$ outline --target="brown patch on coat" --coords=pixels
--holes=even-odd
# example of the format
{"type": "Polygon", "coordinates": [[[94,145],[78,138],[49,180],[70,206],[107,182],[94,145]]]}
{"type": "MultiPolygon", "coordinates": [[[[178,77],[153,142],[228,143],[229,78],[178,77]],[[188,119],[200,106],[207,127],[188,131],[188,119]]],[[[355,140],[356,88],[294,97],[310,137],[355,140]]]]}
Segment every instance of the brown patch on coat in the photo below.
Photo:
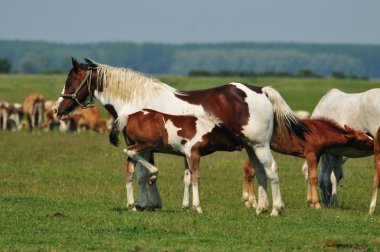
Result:
{"type": "MultiPolygon", "coordinates": [[[[182,94],[176,94],[176,97],[195,105],[201,105],[205,111],[215,116],[220,120],[235,133],[240,133],[244,125],[248,124],[249,114],[248,105],[245,100],[247,94],[233,85],[225,85],[218,87],[209,89],[183,92],[182,94]]],[[[246,86],[253,90],[261,90],[261,88],[250,86],[246,86]]]]}

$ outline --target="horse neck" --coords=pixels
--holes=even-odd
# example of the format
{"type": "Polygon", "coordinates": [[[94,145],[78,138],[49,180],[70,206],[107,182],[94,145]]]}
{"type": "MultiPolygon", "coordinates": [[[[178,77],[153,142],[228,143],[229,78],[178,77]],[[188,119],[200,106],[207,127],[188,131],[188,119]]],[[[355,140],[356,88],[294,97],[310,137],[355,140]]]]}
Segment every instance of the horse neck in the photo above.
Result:
{"type": "Polygon", "coordinates": [[[270,144],[271,148],[277,152],[284,154],[292,155],[297,156],[303,157],[304,147],[305,149],[306,140],[302,139],[301,139],[295,135],[289,132],[281,132],[277,127],[273,132],[273,133],[270,144]]]}
{"type": "Polygon", "coordinates": [[[134,96],[130,96],[124,99],[119,96],[113,96],[106,90],[111,86],[107,83],[98,84],[97,77],[93,84],[95,86],[94,91],[95,97],[101,102],[103,106],[112,105],[118,115],[129,115],[144,109],[150,109],[168,114],[179,115],[183,115],[187,114],[198,115],[205,112],[201,106],[191,104],[177,97],[181,92],[176,90],[165,84],[157,82],[148,82],[143,90],[138,90],[144,93],[134,96]]]}

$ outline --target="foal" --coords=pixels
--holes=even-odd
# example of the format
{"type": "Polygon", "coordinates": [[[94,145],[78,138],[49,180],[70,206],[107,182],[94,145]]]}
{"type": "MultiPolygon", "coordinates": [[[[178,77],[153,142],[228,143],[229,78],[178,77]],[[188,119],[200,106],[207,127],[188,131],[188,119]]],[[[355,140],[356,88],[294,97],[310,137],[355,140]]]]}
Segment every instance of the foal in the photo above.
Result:
{"type": "MultiPolygon", "coordinates": [[[[356,150],[369,152],[373,151],[374,140],[363,132],[355,130],[347,126],[343,128],[331,120],[323,118],[319,119],[302,119],[303,123],[308,126],[311,131],[311,134],[305,134],[305,138],[302,139],[288,135],[278,134],[275,130],[271,140],[271,149],[282,154],[291,155],[298,157],[305,158],[309,168],[309,173],[307,198],[307,202],[310,207],[320,208],[318,196],[317,187],[318,180],[317,173],[317,166],[320,158],[328,149],[343,149],[352,148],[356,150]]],[[[251,164],[248,159],[243,168],[244,175],[243,198],[247,207],[251,206],[255,207],[255,197],[253,189],[253,178],[255,175],[251,164]]],[[[259,187],[259,198],[261,192],[259,187]]]]}
{"type": "Polygon", "coordinates": [[[123,150],[127,156],[140,163],[148,169],[151,175],[150,180],[151,183],[155,181],[158,169],[148,161],[151,152],[154,151],[162,153],[167,153],[185,156],[190,172],[186,170],[184,179],[185,185],[183,203],[183,209],[189,208],[189,195],[190,180],[192,185],[193,197],[193,208],[199,213],[203,212],[200,206],[198,186],[199,182],[199,167],[200,157],[210,154],[216,151],[231,151],[240,150],[244,147],[241,140],[226,128],[215,118],[211,121],[208,119],[199,118],[192,116],[179,116],[170,115],[148,109],[144,109],[127,117],[121,117],[117,120],[110,134],[110,139],[111,143],[117,146],[118,142],[117,136],[119,131],[124,131],[129,141],[135,143],[123,150]]]}

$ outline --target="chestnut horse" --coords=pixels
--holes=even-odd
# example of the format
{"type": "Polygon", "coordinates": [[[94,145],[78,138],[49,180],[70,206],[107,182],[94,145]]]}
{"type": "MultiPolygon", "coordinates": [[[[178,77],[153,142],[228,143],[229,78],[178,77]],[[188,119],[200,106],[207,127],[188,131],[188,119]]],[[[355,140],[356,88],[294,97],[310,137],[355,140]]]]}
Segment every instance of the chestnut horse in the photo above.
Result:
{"type": "Polygon", "coordinates": [[[29,131],[31,131],[36,128],[38,129],[41,127],[42,119],[44,115],[44,98],[42,94],[36,93],[32,93],[26,97],[23,103],[23,111],[27,118],[28,127],[29,131]]]}
{"type": "Polygon", "coordinates": [[[115,118],[126,117],[143,109],[151,109],[165,114],[194,116],[199,119],[212,121],[211,117],[215,118],[237,137],[241,138],[250,160],[254,163],[257,171],[259,184],[263,187],[266,194],[266,176],[271,180],[273,204],[272,215],[277,215],[282,211],[284,206],[280,191],[278,172],[277,166],[273,158],[269,145],[274,125],[277,131],[287,135],[296,135],[303,139],[303,133],[309,130],[295,115],[277,91],[269,87],[256,87],[238,83],[232,83],[214,88],[204,90],[188,91],[179,91],[159,81],[125,68],[118,68],[100,64],[87,60],[87,64],[81,64],[72,58],[72,68],[69,73],[61,95],[57,102],[57,116],[62,119],[66,117],[79,106],[85,108],[94,104],[94,100],[96,97],[115,118]]]}
{"type": "MultiPolygon", "coordinates": [[[[376,204],[380,175],[380,163],[375,160],[380,160],[380,152],[375,150],[380,144],[380,138],[378,131],[380,124],[380,108],[379,104],[380,98],[380,89],[376,88],[360,93],[346,93],[336,89],[332,89],[324,96],[320,100],[313,112],[311,118],[323,117],[336,121],[340,126],[347,125],[356,130],[366,132],[374,137],[374,158],[375,178],[373,183],[372,196],[369,211],[370,215],[374,212],[376,204]]],[[[342,173],[343,173],[342,166],[347,157],[363,157],[369,154],[365,152],[353,151],[349,149],[331,149],[321,157],[320,181],[319,182],[322,192],[323,199],[325,204],[330,204],[337,205],[337,196],[336,192],[338,183],[342,173]]],[[[302,165],[304,173],[307,173],[307,164],[302,165]]]]}
{"type": "Polygon", "coordinates": [[[119,142],[117,138],[118,133],[121,129],[127,136],[129,141],[135,143],[124,150],[125,154],[129,157],[145,166],[154,175],[159,170],[145,158],[143,158],[144,154],[149,154],[153,151],[156,152],[180,155],[186,158],[189,170],[185,170],[184,181],[185,185],[183,203],[183,209],[189,209],[189,189],[191,183],[193,194],[193,208],[199,213],[203,212],[200,205],[198,189],[199,179],[199,169],[200,157],[210,154],[216,151],[231,151],[240,150],[244,147],[240,139],[226,129],[216,118],[204,119],[200,119],[193,116],[180,116],[170,115],[147,109],[145,109],[126,117],[119,117],[111,131],[110,138],[111,143],[117,146],[119,142]]]}
{"type": "MultiPolygon", "coordinates": [[[[328,119],[321,118],[319,119],[302,119],[303,123],[308,126],[311,131],[311,134],[306,134],[304,139],[297,138],[292,136],[285,137],[275,131],[272,137],[270,145],[273,150],[282,154],[291,155],[298,157],[305,158],[310,171],[308,183],[307,202],[310,207],[320,208],[317,190],[317,167],[319,159],[324,153],[330,149],[352,149],[358,152],[370,154],[373,153],[373,147],[374,143],[373,138],[363,132],[354,130],[347,125],[343,128],[336,123],[328,119]]],[[[243,198],[246,202],[246,207],[255,206],[255,197],[253,189],[253,183],[254,171],[248,159],[243,169],[244,173],[243,194],[243,198]]],[[[375,174],[375,179],[378,179],[377,174],[375,174]]],[[[259,199],[261,192],[259,187],[259,199]]]]}

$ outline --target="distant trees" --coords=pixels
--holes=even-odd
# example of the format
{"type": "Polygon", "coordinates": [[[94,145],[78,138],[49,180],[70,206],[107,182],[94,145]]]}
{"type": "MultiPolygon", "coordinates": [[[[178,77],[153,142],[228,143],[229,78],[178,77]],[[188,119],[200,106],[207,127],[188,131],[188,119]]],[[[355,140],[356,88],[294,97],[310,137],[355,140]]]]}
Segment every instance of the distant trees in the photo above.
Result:
{"type": "MultiPolygon", "coordinates": [[[[266,71],[262,72],[249,71],[229,70],[223,70],[214,72],[205,70],[197,69],[199,70],[193,70],[189,71],[188,76],[203,77],[211,76],[226,77],[281,77],[304,78],[323,78],[323,76],[316,74],[312,70],[308,69],[303,69],[299,70],[296,74],[294,74],[287,72],[266,71]]],[[[362,79],[367,80],[369,77],[352,75],[347,75],[341,72],[333,71],[330,76],[331,78],[342,79],[362,79]]]]}
{"type": "Polygon", "coordinates": [[[212,72],[205,70],[195,70],[189,71],[188,76],[209,76],[232,77],[289,77],[312,78],[321,78],[321,76],[315,73],[309,69],[300,69],[297,74],[293,74],[288,72],[264,71],[265,72],[246,71],[232,70],[223,70],[212,72]]]}
{"type": "Polygon", "coordinates": [[[0,58],[0,73],[10,73],[12,66],[11,61],[6,58],[0,58]]]}
{"type": "Polygon", "coordinates": [[[319,76],[337,78],[344,78],[339,73],[344,73],[345,77],[352,78],[359,76],[369,76],[373,78],[380,78],[380,45],[328,45],[284,43],[230,43],[208,44],[184,44],[180,45],[147,43],[116,42],[77,44],[66,44],[42,42],[29,42],[5,40],[0,40],[0,58],[5,58],[12,62],[11,71],[26,73],[35,73],[54,72],[62,70],[67,71],[71,68],[70,58],[75,57],[81,61],[86,57],[102,63],[120,67],[126,67],[149,74],[189,74],[195,76],[206,76],[205,71],[222,76],[278,76],[284,77],[289,76],[303,77],[307,78],[319,76]],[[197,68],[199,71],[189,71],[197,68]]]}

